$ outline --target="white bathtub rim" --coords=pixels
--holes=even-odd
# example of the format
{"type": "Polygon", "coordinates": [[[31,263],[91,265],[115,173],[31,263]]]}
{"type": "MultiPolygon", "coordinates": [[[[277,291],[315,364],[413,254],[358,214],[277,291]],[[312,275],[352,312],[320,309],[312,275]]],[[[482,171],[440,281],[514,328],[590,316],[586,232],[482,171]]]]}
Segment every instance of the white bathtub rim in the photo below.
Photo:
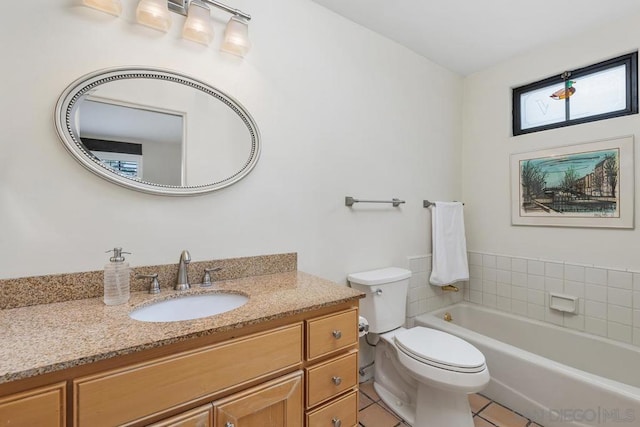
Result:
{"type": "Polygon", "coordinates": [[[487,312],[501,316],[531,323],[544,327],[554,328],[564,332],[581,335],[585,337],[630,348],[637,352],[639,347],[567,328],[493,309],[473,303],[461,302],[424,314],[420,315],[415,318],[416,323],[429,327],[429,322],[435,321],[445,331],[449,330],[466,340],[477,341],[479,337],[483,337],[482,342],[490,346],[502,348],[507,352],[515,357],[537,364],[549,364],[556,370],[564,375],[582,378],[586,381],[597,382],[608,391],[628,399],[640,400],[640,393],[636,387],[584,371],[522,349],[476,332],[453,323],[448,322],[443,319],[444,313],[455,307],[469,307],[473,309],[487,312]]]}

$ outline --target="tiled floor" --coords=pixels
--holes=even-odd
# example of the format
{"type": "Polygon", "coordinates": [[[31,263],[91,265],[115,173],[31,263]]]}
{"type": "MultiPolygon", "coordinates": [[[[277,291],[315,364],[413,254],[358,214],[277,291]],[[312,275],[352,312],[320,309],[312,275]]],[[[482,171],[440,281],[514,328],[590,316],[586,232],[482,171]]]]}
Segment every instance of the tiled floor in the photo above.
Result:
{"type": "MultiPolygon", "coordinates": [[[[474,416],[474,421],[475,427],[542,427],[535,423],[479,394],[474,394],[469,396],[470,405],[474,416]]],[[[374,389],[371,380],[360,384],[359,421],[360,426],[365,427],[409,427],[406,423],[391,411],[380,399],[374,389]]]]}

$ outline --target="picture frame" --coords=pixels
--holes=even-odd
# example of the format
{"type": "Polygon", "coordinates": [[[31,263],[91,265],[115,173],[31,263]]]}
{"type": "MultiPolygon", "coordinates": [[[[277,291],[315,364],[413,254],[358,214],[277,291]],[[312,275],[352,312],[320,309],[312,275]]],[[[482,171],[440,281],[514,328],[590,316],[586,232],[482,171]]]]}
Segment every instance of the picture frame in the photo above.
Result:
{"type": "Polygon", "coordinates": [[[512,225],[564,227],[634,228],[635,189],[634,164],[634,136],[630,135],[621,137],[522,153],[510,154],[512,225]]]}

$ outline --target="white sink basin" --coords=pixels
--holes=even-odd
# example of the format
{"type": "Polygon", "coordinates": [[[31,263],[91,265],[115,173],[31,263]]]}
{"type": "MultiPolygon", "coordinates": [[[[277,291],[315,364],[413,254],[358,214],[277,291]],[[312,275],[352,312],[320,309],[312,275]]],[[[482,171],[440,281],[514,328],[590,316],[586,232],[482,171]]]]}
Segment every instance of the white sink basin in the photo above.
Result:
{"type": "Polygon", "coordinates": [[[229,311],[244,305],[248,301],[248,297],[243,295],[226,293],[213,293],[211,294],[189,295],[162,301],[145,306],[132,311],[129,315],[132,319],[148,322],[168,322],[197,319],[211,316],[229,311]]]}

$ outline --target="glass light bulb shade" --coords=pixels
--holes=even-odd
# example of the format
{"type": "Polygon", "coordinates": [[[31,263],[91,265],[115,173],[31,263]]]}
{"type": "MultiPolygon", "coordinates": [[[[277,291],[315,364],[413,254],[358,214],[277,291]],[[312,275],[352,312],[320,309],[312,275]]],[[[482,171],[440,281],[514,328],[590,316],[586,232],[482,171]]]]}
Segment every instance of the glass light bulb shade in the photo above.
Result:
{"type": "Polygon", "coordinates": [[[184,25],[182,34],[183,38],[199,43],[207,45],[213,40],[213,30],[211,25],[210,12],[207,6],[195,1],[191,1],[188,11],[188,15],[184,25]]]}
{"type": "Polygon", "coordinates": [[[120,0],[83,0],[83,4],[89,7],[111,14],[115,16],[120,16],[122,9],[122,5],[120,0]]]}
{"type": "Polygon", "coordinates": [[[238,16],[232,16],[229,21],[226,28],[221,50],[225,52],[244,57],[251,47],[251,43],[248,36],[248,24],[245,20],[238,16]]]}
{"type": "Polygon", "coordinates": [[[171,21],[167,4],[167,0],[140,0],[137,7],[136,14],[137,23],[165,32],[170,28],[171,21]]]}

